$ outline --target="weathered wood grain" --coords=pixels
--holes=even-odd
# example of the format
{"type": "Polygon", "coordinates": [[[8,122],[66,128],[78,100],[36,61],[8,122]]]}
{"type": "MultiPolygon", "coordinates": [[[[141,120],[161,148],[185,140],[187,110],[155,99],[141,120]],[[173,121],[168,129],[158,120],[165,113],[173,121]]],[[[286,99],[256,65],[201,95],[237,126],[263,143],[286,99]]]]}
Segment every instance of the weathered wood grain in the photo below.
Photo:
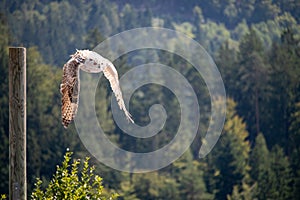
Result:
{"type": "Polygon", "coordinates": [[[9,49],[9,161],[10,159],[9,168],[9,199],[14,200],[18,199],[23,200],[27,199],[26,172],[26,49],[22,47],[13,47],[9,49]]]}

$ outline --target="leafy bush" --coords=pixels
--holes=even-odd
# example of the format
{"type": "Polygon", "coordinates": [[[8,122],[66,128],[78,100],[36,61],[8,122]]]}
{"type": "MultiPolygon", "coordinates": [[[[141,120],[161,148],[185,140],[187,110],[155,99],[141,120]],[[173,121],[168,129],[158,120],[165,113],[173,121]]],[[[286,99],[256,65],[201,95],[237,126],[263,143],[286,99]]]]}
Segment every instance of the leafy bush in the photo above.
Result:
{"type": "Polygon", "coordinates": [[[77,199],[94,199],[107,200],[116,199],[118,195],[116,194],[108,195],[103,186],[102,185],[102,178],[99,176],[94,174],[95,166],[89,166],[89,158],[86,158],[83,164],[83,168],[80,173],[79,170],[80,160],[74,160],[71,165],[71,160],[72,152],[67,152],[64,157],[64,161],[62,162],[62,166],[58,166],[53,178],[48,185],[44,191],[42,188],[42,181],[38,178],[33,191],[31,198],[35,200],[48,199],[76,200],[77,199]]]}

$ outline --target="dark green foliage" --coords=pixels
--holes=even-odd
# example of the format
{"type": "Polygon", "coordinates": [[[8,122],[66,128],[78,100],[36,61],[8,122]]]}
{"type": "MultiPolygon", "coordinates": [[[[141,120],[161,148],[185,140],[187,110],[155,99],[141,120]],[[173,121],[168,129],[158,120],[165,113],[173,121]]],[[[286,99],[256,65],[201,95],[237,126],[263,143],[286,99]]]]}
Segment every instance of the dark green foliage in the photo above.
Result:
{"type": "Polygon", "coordinates": [[[277,145],[276,145],[272,148],[270,159],[271,157],[271,168],[273,175],[274,176],[270,178],[274,180],[270,183],[272,188],[270,189],[271,199],[277,199],[279,200],[290,199],[293,197],[292,194],[292,186],[291,188],[292,182],[291,171],[290,164],[288,159],[284,154],[283,149],[277,145]]]}
{"type": "Polygon", "coordinates": [[[252,179],[256,184],[257,186],[255,191],[254,194],[258,199],[266,199],[270,198],[270,190],[272,186],[272,177],[274,176],[271,168],[271,164],[270,153],[268,149],[263,135],[260,132],[256,138],[255,142],[255,146],[252,150],[251,154],[250,155],[250,166],[251,168],[250,175],[252,179]]]}
{"type": "Polygon", "coordinates": [[[268,92],[268,66],[266,65],[263,57],[264,51],[262,44],[256,33],[253,29],[250,29],[250,32],[244,36],[241,40],[239,47],[240,52],[238,60],[239,59],[238,63],[240,67],[238,73],[240,81],[240,90],[242,94],[238,100],[243,102],[243,108],[239,108],[239,112],[244,116],[248,122],[253,125],[247,129],[250,130],[250,142],[254,141],[255,137],[261,130],[261,119],[263,108],[261,105],[262,100],[266,101],[268,92]]]}
{"type": "Polygon", "coordinates": [[[134,188],[137,198],[144,200],[159,199],[157,200],[170,199],[180,199],[178,194],[179,192],[177,186],[178,188],[178,183],[173,179],[167,175],[162,174],[158,174],[158,172],[153,172],[149,173],[143,174],[138,174],[133,176],[133,179],[131,184],[134,184],[134,188]]]}
{"type": "Polygon", "coordinates": [[[281,42],[274,43],[273,47],[270,53],[270,61],[272,69],[271,76],[272,76],[271,83],[273,86],[272,90],[273,94],[271,97],[272,103],[272,107],[270,107],[270,111],[273,117],[267,122],[271,125],[268,132],[266,132],[267,137],[270,138],[270,144],[279,144],[288,147],[287,143],[291,142],[293,143],[297,141],[291,140],[289,142],[289,132],[291,132],[293,136],[295,132],[295,129],[292,131],[293,127],[295,127],[295,122],[293,126],[290,123],[295,120],[292,113],[296,107],[295,108],[295,104],[299,101],[299,82],[300,70],[299,66],[300,60],[300,54],[299,39],[296,40],[295,31],[288,29],[283,32],[281,38],[281,42]],[[277,132],[278,137],[274,138],[270,136],[275,132],[277,132]]]}
{"type": "Polygon", "coordinates": [[[85,40],[86,45],[88,49],[92,49],[96,47],[98,44],[104,40],[104,38],[100,32],[99,29],[95,28],[89,31],[85,40]]]}
{"type": "Polygon", "coordinates": [[[165,170],[142,174],[133,174],[130,180],[125,179],[122,183],[122,188],[121,198],[128,200],[137,199],[145,200],[158,199],[169,199],[180,200],[184,199],[188,200],[209,199],[213,199],[213,194],[208,193],[203,179],[205,164],[192,159],[191,151],[187,151],[180,159],[176,161],[170,166],[165,170]]]}
{"type": "Polygon", "coordinates": [[[256,1],[255,0],[253,13],[251,21],[253,22],[264,21],[271,19],[274,19],[280,12],[280,8],[276,5],[274,5],[272,0],[265,0],[261,1],[256,1]]]}
{"type": "Polygon", "coordinates": [[[172,168],[171,168],[173,176],[175,176],[177,181],[179,185],[179,189],[181,198],[179,199],[194,200],[208,199],[213,199],[213,194],[208,193],[206,187],[203,177],[204,177],[204,173],[206,165],[207,164],[203,163],[193,160],[192,156],[191,151],[188,150],[180,159],[173,163],[173,164],[172,168]]]}
{"type": "Polygon", "coordinates": [[[208,157],[208,173],[211,173],[207,177],[208,184],[211,184],[211,190],[216,192],[216,199],[225,199],[228,194],[231,194],[235,185],[241,186],[243,182],[248,179],[248,173],[250,168],[248,164],[248,160],[250,148],[249,142],[247,141],[248,133],[246,129],[246,125],[243,123],[241,118],[236,114],[235,107],[236,105],[234,101],[229,99],[227,105],[226,120],[223,131],[218,143],[211,153],[208,157]]]}
{"type": "Polygon", "coordinates": [[[4,18],[0,13],[0,71],[1,69],[0,78],[0,108],[1,106],[0,113],[0,139],[1,143],[0,148],[0,161],[1,159],[0,166],[0,194],[4,193],[8,194],[8,175],[9,177],[8,165],[9,161],[8,156],[9,140],[8,142],[9,132],[9,120],[8,95],[8,51],[7,47],[9,43],[9,37],[8,28],[5,23],[6,23],[4,18]]]}
{"type": "Polygon", "coordinates": [[[299,161],[300,153],[300,148],[298,144],[299,144],[300,138],[300,112],[300,103],[298,102],[292,107],[294,107],[291,119],[291,124],[289,132],[290,131],[291,132],[290,139],[291,148],[292,150],[290,159],[292,170],[293,168],[294,182],[293,187],[295,200],[296,199],[300,198],[300,193],[298,188],[300,187],[300,159],[299,161]]]}
{"type": "Polygon", "coordinates": [[[239,80],[239,74],[238,76],[239,68],[237,57],[237,50],[231,45],[229,41],[227,41],[220,47],[216,60],[216,64],[218,67],[220,71],[224,84],[226,88],[227,95],[231,96],[235,98],[239,98],[235,96],[237,96],[239,92],[237,85],[237,81],[239,80]]]}

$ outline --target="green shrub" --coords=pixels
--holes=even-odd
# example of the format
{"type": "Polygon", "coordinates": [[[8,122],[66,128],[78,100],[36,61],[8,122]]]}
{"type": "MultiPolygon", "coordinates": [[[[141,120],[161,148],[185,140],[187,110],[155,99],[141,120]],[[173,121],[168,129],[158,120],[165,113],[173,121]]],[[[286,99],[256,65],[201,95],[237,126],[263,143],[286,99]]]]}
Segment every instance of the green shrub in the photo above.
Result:
{"type": "Polygon", "coordinates": [[[43,182],[38,178],[33,191],[31,195],[31,199],[37,200],[48,199],[74,200],[81,199],[94,199],[105,200],[116,199],[118,195],[116,194],[108,195],[102,185],[102,178],[94,173],[95,166],[89,166],[89,158],[86,158],[83,164],[83,168],[80,173],[79,170],[80,160],[74,160],[71,165],[71,160],[72,152],[67,152],[64,157],[64,162],[63,160],[62,166],[58,166],[53,178],[48,185],[44,191],[41,187],[43,182]]]}

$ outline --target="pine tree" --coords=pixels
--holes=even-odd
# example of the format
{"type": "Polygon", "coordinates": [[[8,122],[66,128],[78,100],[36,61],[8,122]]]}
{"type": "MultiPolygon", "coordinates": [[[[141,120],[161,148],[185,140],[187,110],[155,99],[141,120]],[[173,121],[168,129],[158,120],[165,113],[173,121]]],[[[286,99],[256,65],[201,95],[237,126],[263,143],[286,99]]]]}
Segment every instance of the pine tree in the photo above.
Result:
{"type": "Polygon", "coordinates": [[[230,41],[226,41],[220,48],[216,59],[216,65],[217,65],[219,69],[226,88],[226,94],[234,98],[239,98],[237,97],[239,94],[237,84],[240,78],[238,75],[239,66],[237,62],[238,62],[237,57],[237,50],[231,45],[230,41]]]}
{"type": "Polygon", "coordinates": [[[300,102],[296,102],[298,103],[295,103],[291,118],[291,124],[289,128],[290,136],[291,152],[291,165],[293,172],[294,181],[293,185],[294,195],[293,194],[294,199],[299,199],[300,197],[300,190],[299,192],[300,185],[300,158],[299,160],[300,154],[300,149],[299,145],[300,139],[300,102]]]}
{"type": "Polygon", "coordinates": [[[274,187],[272,188],[271,188],[269,192],[270,192],[271,199],[276,199],[280,200],[291,199],[292,195],[292,181],[290,164],[288,159],[284,154],[283,150],[280,146],[276,145],[272,148],[270,159],[271,157],[271,165],[272,173],[274,173],[274,178],[272,183],[270,184],[274,187]]]}
{"type": "Polygon", "coordinates": [[[215,196],[217,200],[218,199],[225,199],[227,195],[231,195],[234,185],[241,186],[243,182],[248,179],[248,173],[250,168],[248,162],[250,147],[248,140],[247,142],[248,133],[246,129],[246,125],[243,121],[242,118],[237,115],[235,109],[236,105],[234,101],[230,99],[228,99],[225,125],[221,136],[218,142],[208,157],[208,169],[210,169],[210,174],[213,178],[214,183],[209,181],[208,180],[208,184],[214,184],[213,188],[216,192],[215,196]]]}
{"type": "Polygon", "coordinates": [[[272,175],[270,158],[270,154],[265,141],[263,134],[260,133],[256,138],[255,143],[255,145],[251,152],[250,159],[250,163],[249,163],[251,168],[250,175],[252,179],[257,185],[256,189],[255,190],[255,196],[259,199],[265,199],[269,198],[269,193],[271,185],[271,180],[272,175]]]}
{"type": "Polygon", "coordinates": [[[272,94],[269,106],[269,111],[272,117],[267,120],[266,124],[269,124],[268,129],[265,133],[268,145],[272,146],[276,144],[286,148],[287,153],[291,153],[293,148],[299,144],[294,140],[292,138],[296,130],[291,130],[291,126],[296,126],[291,124],[295,119],[293,116],[296,109],[295,103],[300,101],[299,84],[300,68],[298,67],[300,62],[300,54],[299,39],[297,39],[293,30],[287,29],[282,33],[281,42],[274,42],[269,58],[271,66],[271,76],[270,85],[272,85],[272,94]],[[276,131],[276,137],[273,136],[276,131]]]}
{"type": "Polygon", "coordinates": [[[205,164],[193,159],[192,154],[190,149],[176,161],[174,162],[172,167],[171,168],[172,173],[175,178],[177,183],[179,183],[179,187],[178,188],[180,193],[181,199],[190,200],[213,199],[213,195],[208,193],[206,187],[204,180],[204,170],[205,164]]]}
{"type": "Polygon", "coordinates": [[[247,122],[248,128],[250,134],[249,136],[250,142],[253,142],[257,134],[261,131],[263,131],[261,126],[262,116],[269,114],[263,110],[262,101],[267,99],[268,90],[267,81],[269,77],[268,72],[268,67],[264,60],[264,50],[262,44],[255,31],[251,27],[249,34],[246,34],[242,39],[239,46],[240,51],[239,56],[239,65],[241,66],[238,73],[240,80],[237,85],[237,86],[242,94],[237,100],[239,113],[241,113],[245,118],[247,122]]]}

